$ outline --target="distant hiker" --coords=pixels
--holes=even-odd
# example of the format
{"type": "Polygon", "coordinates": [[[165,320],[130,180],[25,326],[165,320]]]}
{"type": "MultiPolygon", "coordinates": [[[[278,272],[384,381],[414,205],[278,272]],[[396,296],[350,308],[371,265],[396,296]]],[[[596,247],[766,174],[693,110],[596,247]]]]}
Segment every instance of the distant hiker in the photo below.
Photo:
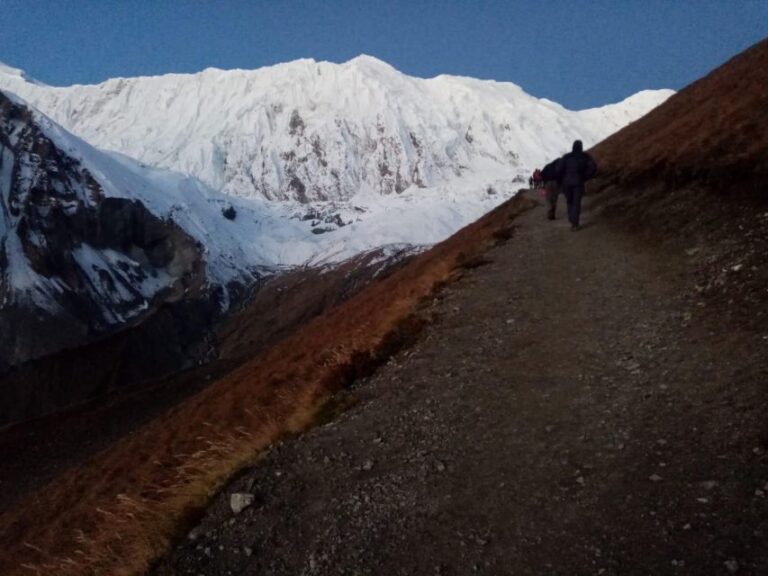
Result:
{"type": "Polygon", "coordinates": [[[541,187],[542,183],[541,176],[541,170],[537,168],[537,169],[534,170],[532,178],[534,184],[534,188],[538,188],[541,187]]]}
{"type": "Polygon", "coordinates": [[[559,184],[557,180],[558,159],[547,164],[541,171],[541,176],[546,193],[545,197],[548,205],[547,217],[550,221],[555,219],[556,207],[559,191],[559,184]]]}
{"type": "Polygon", "coordinates": [[[568,215],[572,230],[578,230],[580,226],[581,203],[585,187],[585,182],[593,177],[597,170],[597,165],[591,156],[583,151],[583,145],[581,140],[576,140],[573,144],[572,151],[564,156],[558,161],[557,170],[557,179],[560,185],[560,189],[566,197],[568,210],[568,215]]]}

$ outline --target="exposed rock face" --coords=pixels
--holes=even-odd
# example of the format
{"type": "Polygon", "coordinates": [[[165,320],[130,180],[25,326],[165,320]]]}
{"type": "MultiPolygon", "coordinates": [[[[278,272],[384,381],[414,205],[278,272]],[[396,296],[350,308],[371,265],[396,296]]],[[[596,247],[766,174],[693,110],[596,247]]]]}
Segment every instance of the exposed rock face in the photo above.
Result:
{"type": "Polygon", "coordinates": [[[159,219],[137,200],[107,197],[97,179],[74,158],[58,147],[38,124],[35,115],[20,103],[0,93],[0,369],[64,348],[76,346],[128,323],[140,321],[155,310],[159,304],[200,294],[205,278],[201,246],[172,221],[159,219]]]}

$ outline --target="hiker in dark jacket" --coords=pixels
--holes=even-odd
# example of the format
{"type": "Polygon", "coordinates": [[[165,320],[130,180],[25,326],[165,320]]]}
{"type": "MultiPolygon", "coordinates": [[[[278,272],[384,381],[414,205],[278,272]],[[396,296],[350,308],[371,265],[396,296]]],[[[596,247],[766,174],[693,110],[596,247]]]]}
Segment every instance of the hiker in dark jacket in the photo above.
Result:
{"type": "Polygon", "coordinates": [[[541,177],[543,181],[546,192],[546,199],[548,207],[547,217],[550,221],[555,219],[556,206],[559,193],[559,185],[557,180],[558,176],[557,175],[559,158],[547,164],[541,171],[541,177]]]}
{"type": "Polygon", "coordinates": [[[581,208],[581,202],[584,192],[585,182],[593,177],[597,170],[596,164],[590,155],[583,151],[583,146],[581,140],[576,140],[573,145],[572,152],[565,155],[560,159],[557,171],[558,175],[558,181],[567,200],[569,220],[573,230],[579,229],[579,224],[581,208]]]}

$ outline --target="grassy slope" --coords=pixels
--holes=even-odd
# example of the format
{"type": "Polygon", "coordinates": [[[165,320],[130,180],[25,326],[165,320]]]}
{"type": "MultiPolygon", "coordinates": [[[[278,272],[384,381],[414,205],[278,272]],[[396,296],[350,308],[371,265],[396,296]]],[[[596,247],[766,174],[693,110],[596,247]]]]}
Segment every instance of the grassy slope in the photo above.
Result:
{"type": "Polygon", "coordinates": [[[597,186],[621,185],[633,188],[662,182],[670,188],[679,188],[692,184],[719,192],[741,193],[746,196],[767,198],[768,194],[765,183],[768,178],[768,93],[768,38],[733,58],[704,77],[684,89],[647,115],[602,142],[592,150],[601,165],[597,186]]]}
{"type": "Polygon", "coordinates": [[[768,326],[768,86],[768,43],[766,39],[746,50],[677,94],[644,117],[602,142],[592,150],[600,167],[599,177],[590,185],[606,217],[618,227],[638,234],[644,241],[666,243],[686,256],[698,279],[694,297],[708,314],[718,315],[735,329],[759,331],[768,326]]]}
{"type": "Polygon", "coordinates": [[[511,236],[514,217],[530,206],[530,201],[519,198],[510,201],[333,310],[315,320],[285,340],[110,448],[87,464],[66,472],[43,490],[29,497],[0,519],[0,574],[141,574],[230,475],[259,456],[259,452],[282,435],[297,432],[309,425],[332,392],[375,366],[419,331],[418,303],[479,259],[485,250],[511,236]]]}

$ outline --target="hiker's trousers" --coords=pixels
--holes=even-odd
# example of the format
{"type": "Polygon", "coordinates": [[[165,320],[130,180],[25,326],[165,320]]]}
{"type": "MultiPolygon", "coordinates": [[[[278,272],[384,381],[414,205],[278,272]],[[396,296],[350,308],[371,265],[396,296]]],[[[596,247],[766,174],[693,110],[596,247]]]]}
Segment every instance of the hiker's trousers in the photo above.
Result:
{"type": "Polygon", "coordinates": [[[581,205],[582,199],[584,192],[584,186],[563,186],[563,192],[566,198],[567,204],[569,221],[573,225],[579,225],[580,221],[581,205]]]}
{"type": "Polygon", "coordinates": [[[555,181],[550,181],[545,183],[546,191],[546,199],[548,207],[548,215],[551,219],[555,217],[556,209],[557,202],[559,193],[560,192],[558,183],[555,181]]]}

